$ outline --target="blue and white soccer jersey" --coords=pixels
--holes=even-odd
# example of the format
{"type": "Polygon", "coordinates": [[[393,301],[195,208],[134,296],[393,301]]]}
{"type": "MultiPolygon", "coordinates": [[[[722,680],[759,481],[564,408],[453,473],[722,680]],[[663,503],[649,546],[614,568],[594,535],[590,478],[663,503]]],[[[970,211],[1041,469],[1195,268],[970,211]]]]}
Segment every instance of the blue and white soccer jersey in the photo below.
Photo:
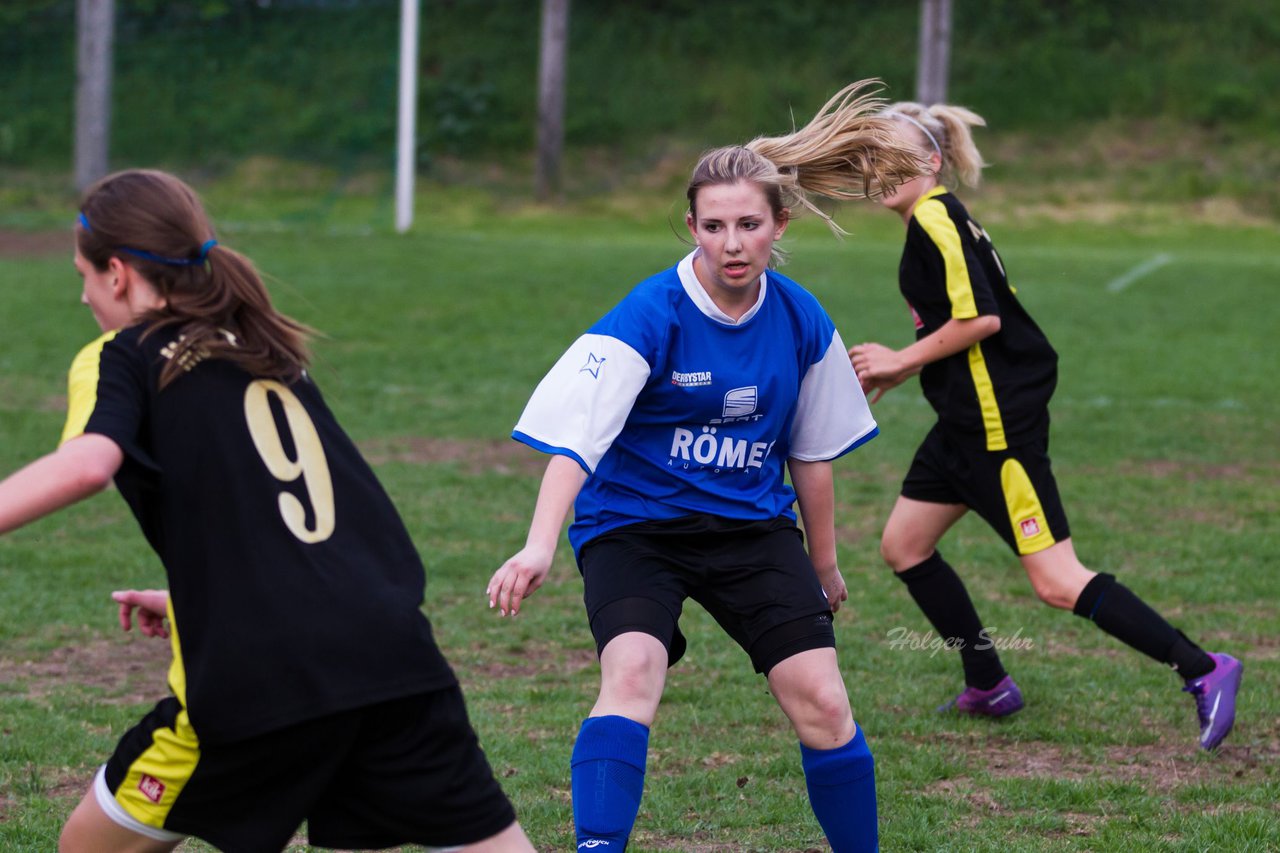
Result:
{"type": "Polygon", "coordinates": [[[579,495],[569,536],[576,553],[588,540],[622,525],[702,513],[740,519],[793,518],[794,491],[784,481],[785,460],[824,461],[836,458],[874,437],[878,431],[837,330],[815,298],[796,283],[772,270],[763,275],[757,303],[736,322],[719,310],[698,282],[692,266],[696,250],[674,267],[641,283],[569,348],[539,384],[513,432],[513,437],[544,452],[571,456],[590,474],[579,495]]]}

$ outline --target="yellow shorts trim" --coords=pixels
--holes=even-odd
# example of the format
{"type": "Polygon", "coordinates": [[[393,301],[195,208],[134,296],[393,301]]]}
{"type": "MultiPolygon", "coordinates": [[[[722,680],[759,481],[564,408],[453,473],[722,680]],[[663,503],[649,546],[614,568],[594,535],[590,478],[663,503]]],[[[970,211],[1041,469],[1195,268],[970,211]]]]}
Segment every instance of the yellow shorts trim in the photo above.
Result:
{"type": "Polygon", "coordinates": [[[178,713],[173,728],[159,727],[152,732],[153,742],[130,766],[114,797],[123,809],[142,824],[151,827],[162,828],[175,801],[193,774],[200,757],[200,745],[185,708],[178,713]]]}
{"type": "Polygon", "coordinates": [[[1001,468],[1001,482],[1018,555],[1029,555],[1046,549],[1056,543],[1049,530],[1047,521],[1039,498],[1022,464],[1017,459],[1006,459],[1001,468]]]}

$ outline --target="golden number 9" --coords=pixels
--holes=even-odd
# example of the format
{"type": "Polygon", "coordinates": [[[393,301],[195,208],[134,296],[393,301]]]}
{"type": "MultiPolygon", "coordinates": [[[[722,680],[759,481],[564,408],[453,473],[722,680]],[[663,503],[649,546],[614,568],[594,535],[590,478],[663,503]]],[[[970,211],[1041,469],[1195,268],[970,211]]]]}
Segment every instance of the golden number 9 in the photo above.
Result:
{"type": "Polygon", "coordinates": [[[331,477],[322,445],[313,423],[298,398],[283,384],[270,380],[255,380],[247,387],[244,400],[245,416],[254,444],[269,472],[280,481],[288,483],[302,478],[310,499],[315,518],[315,528],[310,530],[306,525],[306,511],[301,501],[291,493],[283,491],[278,495],[278,505],[285,524],[297,538],[306,543],[320,543],[332,535],[335,525],[335,510],[331,477]],[[283,407],[286,422],[294,441],[297,458],[292,460],[286,452],[270,406],[269,395],[275,395],[283,407]]]}

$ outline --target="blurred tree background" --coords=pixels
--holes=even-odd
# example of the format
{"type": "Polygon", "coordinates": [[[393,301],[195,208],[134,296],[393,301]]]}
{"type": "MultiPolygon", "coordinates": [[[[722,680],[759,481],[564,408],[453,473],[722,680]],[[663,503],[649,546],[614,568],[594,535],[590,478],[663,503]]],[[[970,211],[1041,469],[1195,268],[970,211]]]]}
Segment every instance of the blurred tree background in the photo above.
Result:
{"type": "MultiPolygon", "coordinates": [[[[979,141],[1011,182],[1107,177],[1119,161],[1140,175],[1124,193],[1177,200],[1229,196],[1256,215],[1280,216],[1280,19],[1273,0],[1162,0],[988,0],[980,4],[955,0],[949,100],[976,109],[991,125],[979,141]]],[[[655,169],[667,151],[685,151],[782,131],[807,118],[836,88],[857,78],[880,77],[894,100],[914,95],[919,4],[902,0],[734,0],[580,0],[571,8],[566,119],[566,186],[579,193],[655,169]]],[[[216,174],[255,156],[314,163],[347,173],[391,168],[394,153],[399,0],[117,0],[111,165],[159,165],[216,174]]],[[[420,171],[431,178],[465,180],[480,162],[527,175],[533,149],[539,14],[538,0],[422,0],[418,147],[420,171]]],[[[75,76],[75,0],[6,0],[0,7],[0,168],[11,174],[70,172],[75,76]]]]}

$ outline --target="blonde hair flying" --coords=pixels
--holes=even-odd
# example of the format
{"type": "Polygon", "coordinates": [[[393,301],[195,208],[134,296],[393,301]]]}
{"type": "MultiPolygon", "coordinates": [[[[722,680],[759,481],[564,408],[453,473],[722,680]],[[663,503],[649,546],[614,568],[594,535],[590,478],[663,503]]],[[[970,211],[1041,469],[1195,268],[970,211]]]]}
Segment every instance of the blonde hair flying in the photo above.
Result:
{"type": "Polygon", "coordinates": [[[835,200],[874,198],[910,179],[928,172],[928,165],[915,146],[901,142],[892,119],[880,115],[885,100],[877,95],[881,82],[872,78],[847,85],[831,97],[807,124],[789,134],[775,137],[758,137],[743,145],[718,148],[704,154],[693,171],[687,190],[690,213],[696,217],[696,192],[704,186],[750,181],[763,187],[776,217],[786,209],[800,206],[820,216],[837,233],[844,233],[827,212],[818,208],[808,197],[813,195],[835,200]]]}

